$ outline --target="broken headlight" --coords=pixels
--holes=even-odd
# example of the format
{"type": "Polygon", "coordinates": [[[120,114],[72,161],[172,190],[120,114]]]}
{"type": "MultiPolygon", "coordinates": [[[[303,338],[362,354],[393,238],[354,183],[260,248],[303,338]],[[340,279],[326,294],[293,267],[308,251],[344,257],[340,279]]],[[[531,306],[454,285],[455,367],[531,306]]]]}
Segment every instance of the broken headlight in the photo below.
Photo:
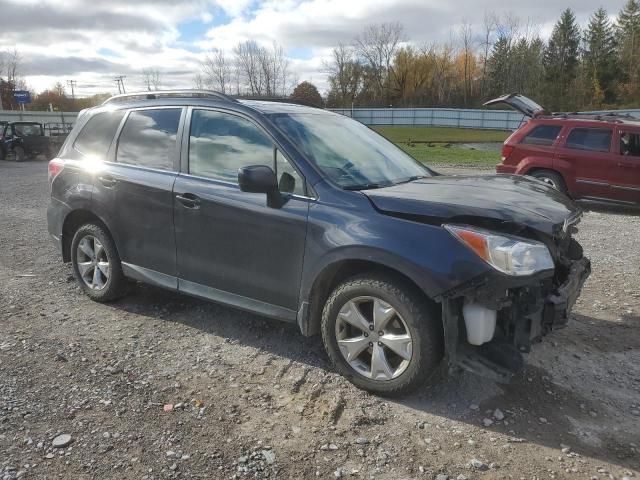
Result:
{"type": "Polygon", "coordinates": [[[529,275],[546,270],[554,269],[554,263],[548,248],[543,243],[532,240],[493,232],[473,227],[450,225],[443,225],[447,230],[484,260],[497,270],[508,275],[521,276],[529,275]]]}

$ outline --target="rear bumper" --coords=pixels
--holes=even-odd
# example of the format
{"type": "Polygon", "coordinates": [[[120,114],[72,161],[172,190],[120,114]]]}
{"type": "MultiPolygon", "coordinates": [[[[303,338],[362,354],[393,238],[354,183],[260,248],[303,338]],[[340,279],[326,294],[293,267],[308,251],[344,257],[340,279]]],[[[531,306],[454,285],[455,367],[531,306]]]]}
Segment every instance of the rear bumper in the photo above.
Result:
{"type": "Polygon", "coordinates": [[[62,239],[63,231],[63,224],[67,214],[72,210],[64,203],[52,197],[47,209],[47,217],[48,231],[59,252],[64,258],[63,251],[63,243],[62,239]]]}

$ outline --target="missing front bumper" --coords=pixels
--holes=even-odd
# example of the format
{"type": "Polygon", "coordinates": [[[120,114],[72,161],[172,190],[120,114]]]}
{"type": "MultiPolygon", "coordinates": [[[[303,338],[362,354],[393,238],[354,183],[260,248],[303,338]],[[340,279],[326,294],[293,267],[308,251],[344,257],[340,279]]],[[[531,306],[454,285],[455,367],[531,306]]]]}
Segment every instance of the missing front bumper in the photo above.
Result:
{"type": "MultiPolygon", "coordinates": [[[[522,354],[529,352],[533,343],[540,341],[542,337],[552,331],[566,326],[572,309],[591,270],[589,260],[584,257],[571,262],[564,280],[560,285],[554,288],[550,285],[550,280],[537,280],[529,284],[522,284],[512,287],[501,282],[496,282],[494,304],[501,303],[494,337],[491,341],[481,346],[472,346],[467,341],[467,334],[462,312],[464,296],[443,300],[443,313],[446,353],[450,368],[459,367],[498,381],[506,381],[524,365],[522,354]]],[[[486,296],[492,290],[484,283],[482,296],[486,296]]]]}

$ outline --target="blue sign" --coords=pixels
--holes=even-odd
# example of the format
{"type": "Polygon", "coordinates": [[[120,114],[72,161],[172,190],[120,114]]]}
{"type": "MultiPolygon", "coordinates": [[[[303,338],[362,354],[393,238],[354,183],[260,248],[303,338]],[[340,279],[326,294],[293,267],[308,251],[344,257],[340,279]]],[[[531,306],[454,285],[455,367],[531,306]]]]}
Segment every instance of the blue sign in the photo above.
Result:
{"type": "Polygon", "coordinates": [[[14,91],[13,95],[15,100],[19,104],[26,104],[31,103],[30,92],[28,91],[22,90],[20,91],[14,91]]]}

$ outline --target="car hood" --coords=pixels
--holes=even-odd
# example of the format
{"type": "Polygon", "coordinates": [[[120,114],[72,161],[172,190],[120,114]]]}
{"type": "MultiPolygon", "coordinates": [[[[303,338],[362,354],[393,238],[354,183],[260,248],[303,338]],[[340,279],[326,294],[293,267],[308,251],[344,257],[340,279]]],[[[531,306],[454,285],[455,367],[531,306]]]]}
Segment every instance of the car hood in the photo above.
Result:
{"type": "Polygon", "coordinates": [[[549,235],[555,235],[578,219],[581,211],[568,197],[542,182],[522,176],[508,175],[483,175],[479,176],[436,176],[384,188],[362,191],[379,211],[396,216],[405,217],[437,224],[448,222],[474,224],[479,226],[487,224],[505,224],[534,229],[549,235]]]}

